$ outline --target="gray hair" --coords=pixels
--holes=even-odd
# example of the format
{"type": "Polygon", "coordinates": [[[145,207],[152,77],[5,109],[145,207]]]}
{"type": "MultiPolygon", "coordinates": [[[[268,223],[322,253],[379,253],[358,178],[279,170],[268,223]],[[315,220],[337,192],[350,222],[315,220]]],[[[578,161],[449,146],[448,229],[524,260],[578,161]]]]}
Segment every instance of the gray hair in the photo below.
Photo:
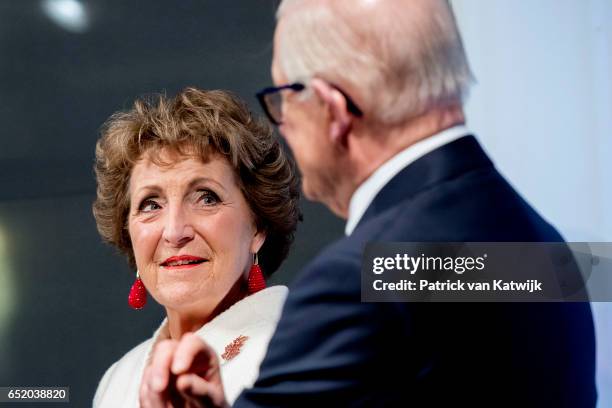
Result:
{"type": "Polygon", "coordinates": [[[401,123],[432,108],[464,101],[474,78],[471,72],[452,10],[447,0],[283,0],[277,11],[280,34],[277,40],[277,60],[280,68],[290,82],[301,81],[318,76],[341,87],[354,97],[367,116],[390,125],[401,123]]]}

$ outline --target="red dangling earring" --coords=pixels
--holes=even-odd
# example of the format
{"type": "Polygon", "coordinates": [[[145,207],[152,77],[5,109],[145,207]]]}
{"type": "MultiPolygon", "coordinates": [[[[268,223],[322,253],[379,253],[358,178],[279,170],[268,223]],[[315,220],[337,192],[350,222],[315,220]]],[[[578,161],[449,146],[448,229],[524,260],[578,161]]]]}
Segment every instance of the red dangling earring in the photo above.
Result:
{"type": "Polygon", "coordinates": [[[248,279],[248,291],[249,295],[253,294],[265,288],[266,286],[265,280],[261,269],[258,263],[258,258],[256,252],[254,255],[254,262],[250,269],[248,279]]]}
{"type": "Polygon", "coordinates": [[[147,299],[147,293],[145,288],[141,280],[137,270],[137,277],[135,281],[130,290],[128,298],[128,302],[131,307],[136,310],[141,309],[145,306],[147,299]]]}

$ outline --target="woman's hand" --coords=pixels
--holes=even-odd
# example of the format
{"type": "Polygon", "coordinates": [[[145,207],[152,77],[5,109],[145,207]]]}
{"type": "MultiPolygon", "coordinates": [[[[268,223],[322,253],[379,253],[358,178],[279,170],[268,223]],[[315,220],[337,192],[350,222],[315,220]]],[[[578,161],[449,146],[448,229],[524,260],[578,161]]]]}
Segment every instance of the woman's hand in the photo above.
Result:
{"type": "Polygon", "coordinates": [[[221,379],[219,361],[214,350],[195,334],[187,332],[179,341],[173,340],[160,341],[154,349],[151,364],[145,369],[139,394],[141,408],[172,408],[229,407],[225,397],[221,379]]]}

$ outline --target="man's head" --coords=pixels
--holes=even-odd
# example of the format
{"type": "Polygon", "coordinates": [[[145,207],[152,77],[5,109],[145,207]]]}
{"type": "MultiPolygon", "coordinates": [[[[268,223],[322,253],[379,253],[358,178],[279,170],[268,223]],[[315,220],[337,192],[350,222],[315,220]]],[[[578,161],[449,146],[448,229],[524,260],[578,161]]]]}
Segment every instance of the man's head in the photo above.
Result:
{"type": "Polygon", "coordinates": [[[346,186],[346,191],[341,191],[348,172],[359,173],[368,154],[387,145],[397,150],[403,143],[388,140],[380,133],[399,134],[401,129],[429,112],[443,110],[451,106],[460,107],[473,80],[452,12],[447,0],[283,0],[277,12],[278,24],[275,34],[272,73],[276,86],[297,83],[305,85],[304,90],[281,90],[283,98],[281,133],[285,136],[295,155],[303,175],[303,185],[306,196],[325,203],[335,212],[344,215],[348,199],[356,186],[346,186]],[[350,108],[352,103],[363,112],[363,116],[357,115],[350,108]]]}

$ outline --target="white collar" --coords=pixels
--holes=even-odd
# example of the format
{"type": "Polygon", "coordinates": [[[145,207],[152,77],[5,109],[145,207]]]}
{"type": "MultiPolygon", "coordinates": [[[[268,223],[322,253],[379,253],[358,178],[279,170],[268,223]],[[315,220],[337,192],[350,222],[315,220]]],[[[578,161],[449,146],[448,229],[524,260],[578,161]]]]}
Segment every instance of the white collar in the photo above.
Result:
{"type": "MultiPolygon", "coordinates": [[[[226,344],[252,326],[256,326],[268,323],[275,326],[280,317],[284,303],[288,293],[288,287],[280,285],[274,285],[266,288],[244,298],[231,306],[195,332],[202,337],[209,339],[210,346],[220,354],[226,344]]],[[[153,335],[153,340],[147,351],[145,359],[147,365],[156,344],[160,341],[170,338],[166,317],[153,335]]]]}
{"type": "Polygon", "coordinates": [[[349,205],[348,218],[345,228],[345,235],[350,235],[354,230],[365,212],[381,189],[399,172],[413,162],[430,152],[442,146],[470,133],[464,125],[458,125],[445,130],[434,135],[426,138],[408,147],[394,156],[384,163],[369,176],[356,190],[351,197],[349,205]]]}

